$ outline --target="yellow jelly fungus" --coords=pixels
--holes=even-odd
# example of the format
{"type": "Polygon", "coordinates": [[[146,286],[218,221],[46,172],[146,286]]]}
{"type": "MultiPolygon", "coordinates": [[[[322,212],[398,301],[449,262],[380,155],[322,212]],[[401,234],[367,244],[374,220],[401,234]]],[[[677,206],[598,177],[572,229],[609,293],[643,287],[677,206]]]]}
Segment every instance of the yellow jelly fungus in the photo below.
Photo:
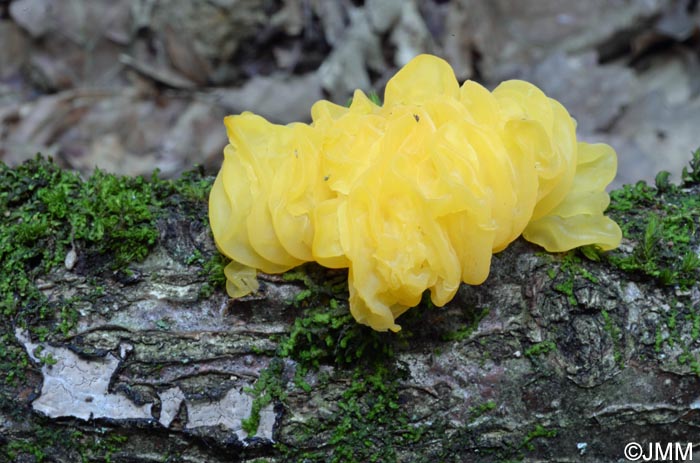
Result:
{"type": "Polygon", "coordinates": [[[383,106],[375,105],[362,91],[356,91],[349,108],[321,100],[311,108],[312,124],[275,125],[249,112],[224,119],[230,143],[224,150],[224,161],[210,194],[210,221],[217,247],[233,261],[226,269],[228,295],[239,297],[257,290],[256,270],[278,274],[310,260],[331,268],[349,268],[350,310],[357,321],[380,331],[401,329],[394,320],[406,310],[418,304],[424,291],[429,288],[434,305],[442,306],[452,299],[461,282],[480,285],[488,276],[492,253],[501,251],[520,235],[554,253],[593,243],[605,251],[617,247],[622,237],[618,225],[603,214],[610,200],[604,189],[616,174],[616,154],[609,145],[577,142],[574,121],[563,106],[527,82],[507,80],[491,92],[471,80],[459,85],[449,64],[433,55],[421,55],[413,59],[387,83],[383,106]]]}

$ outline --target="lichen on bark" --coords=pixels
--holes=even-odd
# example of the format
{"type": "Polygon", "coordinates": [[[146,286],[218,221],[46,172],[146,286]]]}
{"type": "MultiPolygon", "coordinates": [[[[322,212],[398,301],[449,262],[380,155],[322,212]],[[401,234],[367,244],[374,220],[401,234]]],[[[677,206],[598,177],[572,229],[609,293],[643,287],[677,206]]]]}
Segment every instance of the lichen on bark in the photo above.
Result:
{"type": "Polygon", "coordinates": [[[16,169],[0,168],[0,243],[2,319],[0,335],[0,461],[195,461],[527,461],[546,460],[617,461],[626,442],[691,441],[697,428],[700,397],[698,247],[700,151],[678,186],[659,180],[656,186],[638,184],[613,192],[610,211],[626,234],[621,249],[605,254],[586,248],[563,254],[548,254],[521,240],[494,258],[490,277],[482,286],[462,286],[455,300],[442,309],[431,306],[429,299],[402,317],[400,334],[377,333],[354,323],[347,311],[346,273],[309,264],[284,275],[262,275],[260,292],[232,302],[221,288],[224,261],[216,251],[206,224],[206,195],[212,179],[195,172],[177,181],[120,178],[104,174],[84,181],[40,158],[16,169]],[[108,365],[102,399],[124,401],[143,416],[53,414],[41,389],[67,358],[84,365],[108,365]],[[102,210],[101,201],[117,202],[102,210]]]}

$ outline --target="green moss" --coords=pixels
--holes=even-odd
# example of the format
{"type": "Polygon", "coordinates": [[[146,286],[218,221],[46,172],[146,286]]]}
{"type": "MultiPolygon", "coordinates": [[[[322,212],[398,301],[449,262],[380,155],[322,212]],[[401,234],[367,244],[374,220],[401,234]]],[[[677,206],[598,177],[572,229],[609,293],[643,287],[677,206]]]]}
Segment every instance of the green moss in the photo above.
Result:
{"type": "Polygon", "coordinates": [[[38,158],[15,169],[0,164],[0,210],[5,211],[1,218],[0,240],[0,311],[4,317],[16,317],[19,307],[34,306],[34,313],[28,314],[26,310],[22,310],[23,319],[43,316],[40,312],[46,302],[34,285],[34,279],[65,260],[67,253],[77,248],[80,254],[94,262],[109,261],[112,268],[120,268],[135,260],[141,260],[146,256],[158,237],[153,209],[160,204],[151,183],[143,178],[118,177],[97,171],[89,180],[83,182],[77,174],[59,169],[55,164],[38,158]],[[96,259],[105,255],[110,259],[96,259]]]}
{"type": "Polygon", "coordinates": [[[534,451],[535,449],[534,441],[541,439],[551,438],[556,437],[557,431],[553,429],[548,429],[541,425],[537,424],[534,429],[528,432],[528,433],[521,444],[520,448],[530,451],[534,451]]]}
{"type": "MultiPolygon", "coordinates": [[[[0,332],[0,373],[13,382],[28,366],[28,359],[8,328],[15,325],[32,327],[32,334],[41,340],[68,335],[77,320],[78,300],[47,301],[34,284],[36,278],[55,266],[62,265],[67,253],[74,249],[81,258],[90,257],[107,267],[128,272],[128,263],[146,256],[158,238],[155,222],[168,219],[168,214],[182,214],[206,225],[206,199],[212,181],[195,172],[174,181],[123,178],[100,173],[85,182],[74,174],[63,172],[51,163],[39,159],[16,169],[0,168],[0,211],[9,211],[0,217],[0,312],[4,328],[0,332]]],[[[329,436],[328,445],[312,453],[293,446],[294,442],[280,443],[277,450],[291,461],[397,461],[397,450],[439,442],[438,449],[424,461],[448,461],[465,448],[474,431],[467,427],[456,437],[440,438],[447,425],[436,423],[429,427],[413,426],[410,410],[403,406],[399,381],[406,374],[393,353],[404,347],[411,336],[409,319],[421,316],[422,310],[416,308],[403,316],[404,330],[398,334],[378,333],[353,321],[347,306],[347,273],[331,271],[310,264],[286,273],[282,278],[301,287],[296,297],[289,302],[289,314],[296,315],[289,333],[279,337],[274,359],[249,391],[255,398],[251,415],[243,424],[251,435],[257,430],[260,410],[272,402],[285,405],[288,378],[284,376],[283,360],[292,360],[297,367],[293,380],[301,393],[322,394],[327,386],[323,380],[307,383],[308,375],[324,365],[333,365],[335,380],[348,382],[332,413],[306,425],[306,439],[320,434],[329,436]]],[[[628,247],[604,254],[592,247],[550,258],[556,265],[547,272],[573,305],[577,303],[573,287],[578,278],[597,283],[583,258],[617,267],[639,278],[653,278],[665,284],[687,286],[697,280],[700,264],[693,250],[700,211],[699,195],[687,193],[700,183],[700,153],[683,176],[683,188],[669,184],[662,176],[657,179],[657,189],[641,183],[612,192],[611,214],[621,223],[628,247]]],[[[217,253],[208,255],[202,251],[189,251],[181,260],[209,276],[200,297],[207,297],[226,284],[222,269],[228,261],[217,253]]],[[[464,325],[440,337],[445,341],[465,341],[488,313],[487,308],[469,309],[464,325]]],[[[700,334],[700,317],[687,306],[671,314],[666,322],[672,332],[679,333],[681,323],[691,323],[693,340],[700,334]]],[[[556,431],[538,425],[524,436],[519,429],[513,449],[522,441],[521,450],[532,450],[539,439],[556,436],[556,431]]],[[[621,361],[621,333],[612,314],[602,310],[605,329],[614,341],[616,361],[621,361]]],[[[39,455],[51,439],[26,438],[16,445],[26,445],[26,453],[39,455]]],[[[545,341],[529,347],[524,355],[533,358],[557,349],[553,342],[545,341]]],[[[700,373],[700,363],[686,347],[677,361],[700,373]]],[[[496,408],[496,403],[488,402],[470,408],[470,418],[475,419],[496,408]]],[[[80,438],[88,441],[94,437],[84,435],[80,438]]]]}
{"type": "Polygon", "coordinates": [[[622,332],[618,324],[614,322],[608,311],[602,309],[601,313],[604,323],[603,329],[611,336],[613,347],[613,354],[615,362],[622,368],[624,365],[624,361],[621,344],[622,338],[622,332]]]}
{"type": "Polygon", "coordinates": [[[697,311],[693,311],[685,315],[686,321],[690,321],[692,325],[691,332],[691,341],[696,342],[700,336],[700,315],[697,311]]]}
{"type": "Polygon", "coordinates": [[[391,337],[378,333],[365,326],[354,322],[348,308],[347,277],[346,272],[330,272],[316,265],[309,264],[282,275],[286,281],[300,283],[302,287],[293,300],[289,301],[290,305],[302,311],[293,323],[289,334],[280,340],[277,353],[280,357],[291,358],[299,362],[302,369],[317,369],[322,363],[344,365],[351,364],[371,350],[383,351],[391,348],[385,341],[391,337]]]}
{"type": "Polygon", "coordinates": [[[662,327],[656,326],[655,337],[654,350],[657,354],[661,353],[664,342],[663,332],[661,328],[662,327]]]}
{"type": "Polygon", "coordinates": [[[200,274],[206,277],[206,283],[204,283],[200,289],[199,296],[200,298],[205,299],[211,296],[215,290],[223,290],[226,285],[226,278],[224,273],[224,269],[230,260],[221,254],[215,252],[207,261],[200,254],[196,256],[197,260],[193,262],[201,266],[200,274]]]}
{"type": "Polygon", "coordinates": [[[670,345],[673,347],[675,341],[679,339],[679,336],[677,330],[677,321],[678,311],[671,309],[667,322],[667,325],[670,333],[669,340],[670,345]]]}
{"type": "Polygon", "coordinates": [[[245,391],[255,397],[252,406],[250,416],[242,421],[242,429],[250,436],[256,435],[260,420],[260,414],[263,408],[275,401],[283,401],[286,396],[284,389],[284,385],[281,380],[283,369],[283,364],[280,358],[274,358],[268,367],[262,371],[254,385],[245,391]]]}
{"type": "MultiPolygon", "coordinates": [[[[157,223],[178,214],[191,217],[203,225],[207,222],[206,199],[212,180],[203,176],[202,170],[187,174],[175,181],[160,180],[155,173],[151,178],[117,176],[97,171],[86,181],[74,172],[62,170],[52,162],[38,156],[33,160],[12,169],[0,163],[0,379],[6,383],[0,401],[3,410],[24,413],[19,419],[26,420],[29,413],[15,392],[27,387],[26,371],[37,367],[31,363],[24,349],[15,339],[14,328],[29,329],[31,336],[41,342],[56,341],[71,335],[79,316],[78,307],[93,303],[104,295],[104,289],[96,283],[104,271],[127,275],[132,262],[144,260],[159,238],[157,223]],[[37,287],[37,281],[52,269],[66,265],[68,255],[70,267],[84,278],[90,292],[79,297],[55,297],[50,300],[37,287]]],[[[65,461],[107,461],[126,437],[116,435],[81,434],[77,437],[66,433],[63,428],[32,416],[30,432],[0,446],[0,456],[12,461],[31,455],[34,461],[46,461],[47,449],[58,446],[72,453],[65,461]]],[[[51,365],[56,359],[37,351],[41,363],[51,365]]],[[[60,295],[63,291],[57,287],[53,292],[60,295]]],[[[200,256],[205,260],[211,256],[200,256]]]]}
{"type": "MultiPolygon", "coordinates": [[[[0,314],[5,322],[11,321],[25,328],[38,320],[55,319],[57,331],[66,336],[77,320],[76,299],[67,299],[50,305],[33,282],[54,267],[63,265],[69,252],[80,261],[90,261],[90,272],[95,275],[103,268],[129,273],[128,265],[132,262],[143,260],[158,240],[156,222],[173,213],[192,214],[199,220],[206,220],[206,200],[212,179],[203,177],[203,172],[191,172],[174,181],[159,180],[155,172],[152,178],[115,176],[98,170],[86,181],[76,173],[62,170],[51,161],[38,158],[12,169],[0,163],[0,245],[0,314]]],[[[217,254],[203,268],[212,274],[212,284],[223,284],[223,275],[218,265],[222,259],[217,254]]],[[[95,286],[95,297],[102,290],[95,286]]]]}
{"type": "Polygon", "coordinates": [[[123,267],[133,260],[143,259],[158,238],[153,210],[159,203],[150,181],[140,178],[127,178],[112,176],[98,171],[86,182],[75,173],[64,171],[51,162],[38,158],[14,169],[0,164],[0,242],[0,323],[4,328],[3,339],[9,341],[0,352],[0,374],[7,380],[14,381],[21,377],[28,362],[18,360],[24,358],[23,349],[14,342],[10,327],[17,326],[30,329],[33,335],[43,342],[54,333],[65,336],[76,324],[78,316],[76,305],[81,301],[73,298],[48,301],[35,285],[35,280],[56,266],[63,265],[68,253],[74,253],[99,268],[107,262],[112,270],[123,267]]]}
{"type": "MultiPolygon", "coordinates": [[[[306,422],[295,431],[293,438],[280,440],[275,446],[286,461],[327,462],[395,462],[400,460],[399,451],[440,443],[419,461],[453,461],[455,449],[463,444],[445,437],[446,423],[436,421],[429,426],[414,424],[413,411],[404,406],[400,382],[407,374],[394,353],[407,346],[408,340],[414,337],[410,327],[421,327],[421,316],[431,305],[427,293],[420,307],[409,312],[402,319],[403,330],[398,333],[379,333],[354,322],[347,306],[347,273],[323,269],[315,265],[305,265],[283,275],[285,281],[298,283],[301,291],[289,302],[290,310],[298,313],[288,334],[279,338],[275,358],[293,360],[296,370],[292,380],[298,393],[323,396],[330,384],[319,370],[324,365],[333,365],[333,382],[345,383],[342,393],[332,402],[333,408],[330,413],[306,422]],[[312,450],[300,444],[315,439],[322,435],[324,444],[312,450]],[[314,382],[306,382],[311,374],[316,375],[314,382]]],[[[246,431],[251,432],[257,427],[260,409],[272,402],[285,406],[289,378],[285,378],[281,369],[271,364],[250,391],[255,396],[253,411],[246,422],[246,431]]],[[[442,337],[447,341],[465,340],[489,311],[485,309],[465,311],[465,326],[442,337]]],[[[496,402],[488,401],[470,408],[469,416],[472,421],[496,409],[496,402]]],[[[474,431],[465,425],[463,442],[473,441],[474,431]]]]}
{"type": "MultiPolygon", "coordinates": [[[[348,311],[346,273],[326,270],[314,265],[306,265],[284,275],[286,281],[299,283],[299,294],[287,303],[298,313],[288,334],[279,338],[276,358],[293,359],[296,369],[293,379],[297,394],[323,396],[330,384],[319,371],[323,365],[333,365],[333,383],[345,383],[342,393],[332,402],[333,408],[330,413],[296,426],[292,438],[279,440],[276,447],[286,461],[331,462],[401,461],[399,452],[413,449],[423,457],[417,461],[456,461],[457,455],[468,451],[469,445],[477,438],[475,430],[467,424],[455,434],[445,435],[449,425],[438,420],[429,425],[416,425],[413,411],[404,406],[400,382],[407,374],[395,355],[419,334],[410,331],[424,326],[420,319],[431,306],[427,293],[419,307],[408,312],[402,320],[403,331],[396,333],[378,333],[354,322],[348,311]],[[324,445],[311,449],[301,444],[322,436],[324,445]],[[317,375],[314,381],[306,381],[311,374],[317,375]],[[423,448],[431,448],[423,455],[423,448]]],[[[254,410],[247,422],[249,432],[257,426],[258,410],[272,402],[285,406],[288,380],[278,368],[273,374],[267,369],[250,392],[256,396],[254,410]]],[[[465,341],[490,311],[482,307],[464,309],[464,326],[437,338],[446,342],[465,341]]],[[[488,401],[469,408],[470,423],[496,409],[497,403],[488,401]]],[[[556,346],[546,342],[530,351],[531,356],[540,355],[556,346]]],[[[494,460],[523,452],[517,445],[495,456],[494,460]]],[[[526,438],[528,443],[546,435],[533,434],[526,438]]],[[[521,437],[524,431],[519,430],[514,434],[521,437]]]]}
{"type": "Polygon", "coordinates": [[[399,449],[405,449],[422,438],[429,429],[411,425],[409,416],[400,404],[401,399],[397,380],[404,374],[379,359],[363,367],[359,366],[343,373],[343,377],[347,378],[348,384],[335,404],[337,410],[329,417],[315,420],[309,423],[304,435],[298,437],[302,441],[313,437],[324,431],[329,433],[326,446],[310,451],[301,449],[282,443],[277,446],[288,461],[327,462],[390,462],[397,461],[399,449]]]}
{"type": "Polygon", "coordinates": [[[700,147],[693,152],[691,160],[688,167],[684,167],[682,171],[681,179],[684,186],[700,185],[700,147]]]}
{"type": "Polygon", "coordinates": [[[443,341],[453,341],[460,342],[466,339],[477,329],[480,322],[489,314],[490,310],[484,306],[479,308],[473,308],[473,310],[465,311],[466,324],[454,331],[445,333],[441,336],[443,341]]]}
{"type": "Polygon", "coordinates": [[[609,262],[626,272],[648,276],[655,279],[664,285],[677,285],[683,288],[691,287],[700,277],[700,257],[696,251],[698,225],[700,221],[700,196],[696,191],[700,183],[700,149],[694,153],[689,168],[685,168],[682,177],[684,183],[680,186],[669,183],[666,175],[658,174],[655,188],[641,181],[634,185],[626,185],[622,188],[611,193],[611,204],[608,212],[620,225],[623,231],[623,235],[633,246],[632,251],[622,248],[604,254],[609,262]]]}
{"type": "Polygon", "coordinates": [[[154,182],[165,190],[165,194],[160,194],[164,201],[179,204],[185,210],[189,212],[198,219],[204,218],[208,220],[207,215],[202,213],[202,205],[207,205],[209,194],[213,185],[213,178],[207,175],[202,167],[198,166],[192,170],[186,172],[182,174],[175,180],[158,180],[154,182]]]}
{"type": "Polygon", "coordinates": [[[577,304],[577,300],[573,294],[574,282],[573,276],[570,275],[566,280],[562,282],[555,285],[553,288],[567,296],[567,299],[570,305],[574,306],[577,304]]]}
{"type": "MultiPolygon", "coordinates": [[[[574,294],[574,286],[577,278],[581,277],[595,284],[599,283],[597,279],[586,269],[582,260],[577,253],[581,250],[575,250],[563,254],[559,257],[554,256],[547,254],[540,254],[544,257],[559,264],[547,270],[549,277],[555,281],[554,288],[557,291],[565,295],[570,305],[575,306],[579,303],[574,294]]],[[[581,254],[587,257],[590,256],[595,256],[593,260],[598,256],[597,251],[587,248],[586,252],[581,254]]]]}
{"type": "Polygon", "coordinates": [[[698,376],[700,376],[700,362],[695,354],[694,354],[686,347],[683,352],[678,356],[677,361],[679,365],[688,365],[693,373],[698,376]]]}
{"type": "MultiPolygon", "coordinates": [[[[312,451],[305,451],[282,443],[277,447],[289,461],[329,462],[362,462],[375,461],[388,462],[397,461],[397,450],[418,441],[428,429],[411,425],[407,410],[401,407],[398,380],[406,374],[398,370],[391,359],[376,358],[365,365],[341,370],[336,373],[339,378],[345,378],[348,383],[341,395],[336,401],[334,413],[328,417],[315,419],[308,423],[304,435],[299,436],[300,442],[322,433],[328,433],[327,447],[312,451]]],[[[314,393],[309,389],[306,393],[314,393]]]]}
{"type": "MultiPolygon", "coordinates": [[[[381,106],[382,102],[380,97],[376,91],[370,91],[367,95],[370,101],[379,106],[381,106]]],[[[347,102],[345,106],[350,107],[352,103],[354,97],[350,97],[347,102]]]]}
{"type": "Polygon", "coordinates": [[[57,448],[60,455],[64,457],[64,461],[72,461],[86,463],[90,461],[101,461],[107,463],[113,462],[113,455],[123,448],[128,441],[128,437],[117,432],[102,428],[97,434],[92,434],[57,426],[50,425],[46,424],[33,424],[26,433],[26,437],[13,440],[0,447],[0,460],[5,461],[33,461],[37,463],[56,461],[48,457],[49,453],[55,453],[57,448]]]}
{"type": "MultiPolygon", "coordinates": [[[[354,323],[348,309],[347,302],[347,275],[339,271],[335,276],[319,266],[310,264],[298,268],[283,275],[286,281],[299,283],[302,287],[293,300],[287,301],[292,309],[301,311],[294,321],[288,334],[278,339],[278,345],[275,358],[267,369],[262,372],[254,387],[250,391],[254,398],[254,405],[249,418],[244,421],[245,430],[252,434],[258,427],[260,409],[272,402],[285,402],[284,383],[280,359],[288,358],[296,362],[294,382],[298,388],[306,392],[311,392],[311,387],[304,379],[311,370],[317,370],[323,364],[332,364],[344,368],[348,368],[362,358],[376,354],[392,355],[391,348],[378,333],[364,326],[354,323]]],[[[285,449],[288,454],[292,449],[285,449]]]]}
{"type": "Polygon", "coordinates": [[[347,381],[347,386],[335,403],[335,410],[331,415],[308,422],[295,441],[302,442],[322,434],[327,435],[327,445],[318,450],[308,451],[286,442],[279,442],[276,449],[289,461],[326,462],[340,462],[397,461],[397,449],[404,448],[420,439],[427,429],[411,425],[408,411],[401,407],[399,380],[407,374],[397,365],[394,353],[409,333],[378,333],[353,321],[347,306],[347,273],[333,272],[315,265],[306,265],[287,273],[283,277],[286,281],[299,283],[301,287],[296,297],[289,301],[290,309],[299,312],[292,325],[289,333],[279,339],[275,359],[262,374],[251,391],[255,398],[252,415],[244,422],[248,433],[257,428],[260,410],[273,401],[284,404],[286,398],[281,359],[292,359],[296,367],[293,383],[301,392],[309,394],[321,394],[329,383],[317,378],[313,387],[305,380],[310,373],[318,374],[321,365],[334,365],[336,380],[347,381]]]}
{"type": "Polygon", "coordinates": [[[530,358],[534,358],[548,353],[556,350],[557,346],[553,341],[547,340],[533,345],[524,351],[524,355],[530,358]]]}
{"type": "Polygon", "coordinates": [[[495,401],[490,400],[477,406],[472,407],[471,406],[469,410],[471,419],[474,420],[491,411],[496,409],[497,405],[495,401]]]}
{"type": "MultiPolygon", "coordinates": [[[[608,211],[613,213],[618,212],[640,212],[637,208],[641,205],[650,206],[655,203],[656,195],[656,190],[648,185],[643,181],[639,181],[633,185],[629,184],[624,185],[619,189],[615,190],[610,193],[611,201],[608,211]]],[[[621,225],[624,231],[626,222],[621,225]]]]}
{"type": "Polygon", "coordinates": [[[668,206],[663,217],[656,214],[649,214],[643,227],[643,232],[638,234],[639,239],[633,252],[629,255],[611,254],[610,260],[624,270],[630,272],[640,272],[655,278],[664,285],[671,285],[678,284],[684,287],[689,287],[696,281],[700,267],[700,259],[690,245],[694,239],[697,216],[700,211],[693,211],[700,203],[691,205],[686,203],[680,212],[672,212],[673,206],[668,206]]]}
{"type": "Polygon", "coordinates": [[[687,365],[694,374],[700,375],[700,362],[693,350],[693,345],[700,336],[700,313],[696,310],[692,301],[684,304],[679,299],[673,298],[669,304],[671,308],[660,313],[659,321],[656,327],[653,352],[658,355],[664,354],[664,346],[671,347],[671,352],[682,351],[676,358],[678,365],[687,365]]]}

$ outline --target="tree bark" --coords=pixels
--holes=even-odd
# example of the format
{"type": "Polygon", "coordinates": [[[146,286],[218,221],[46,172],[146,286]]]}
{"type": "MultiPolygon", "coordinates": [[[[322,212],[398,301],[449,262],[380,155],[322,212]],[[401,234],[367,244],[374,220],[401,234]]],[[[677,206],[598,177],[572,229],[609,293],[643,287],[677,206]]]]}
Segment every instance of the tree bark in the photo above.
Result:
{"type": "MultiPolygon", "coordinates": [[[[232,301],[219,286],[206,292],[211,279],[202,266],[217,253],[205,223],[205,204],[196,218],[162,210],[157,223],[159,238],[146,258],[116,272],[101,264],[97,273],[77,242],[72,261],[54,267],[34,281],[50,305],[72,298],[79,319],[67,333],[48,327],[42,340],[41,319],[28,326],[13,326],[1,346],[20,346],[29,360],[21,369],[24,377],[0,384],[0,458],[6,461],[219,462],[242,461],[501,461],[625,461],[624,446],[635,441],[647,455],[655,443],[687,453],[700,425],[698,284],[665,284],[638,271],[625,271],[607,255],[595,263],[578,251],[553,256],[520,239],[494,257],[489,278],[482,286],[461,286],[456,298],[444,308],[432,307],[427,300],[400,318],[401,333],[378,333],[357,325],[347,314],[346,272],[328,270],[309,264],[284,275],[262,275],[259,293],[232,301]]],[[[649,230],[630,230],[617,257],[634,256],[649,230]]],[[[621,222],[645,210],[616,214],[621,222]]],[[[697,194],[695,187],[677,191],[689,198],[697,194]]],[[[674,453],[689,460],[692,454],[674,453]]]]}

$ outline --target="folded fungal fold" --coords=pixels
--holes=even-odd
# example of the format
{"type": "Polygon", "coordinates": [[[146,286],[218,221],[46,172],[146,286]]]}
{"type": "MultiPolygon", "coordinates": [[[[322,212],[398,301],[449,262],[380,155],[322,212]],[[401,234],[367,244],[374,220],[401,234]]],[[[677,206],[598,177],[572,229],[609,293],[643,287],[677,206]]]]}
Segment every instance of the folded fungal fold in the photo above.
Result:
{"type": "Polygon", "coordinates": [[[460,87],[448,62],[431,55],[420,55],[403,67],[386,85],[384,103],[379,107],[361,91],[356,91],[349,108],[321,100],[311,108],[312,124],[275,125],[249,112],[224,119],[230,144],[224,149],[224,161],[210,194],[209,218],[218,249],[233,260],[226,270],[228,293],[235,298],[257,290],[256,270],[278,274],[310,260],[331,268],[349,268],[350,311],[357,321],[381,331],[401,329],[395,320],[406,310],[418,304],[424,291],[429,289],[433,303],[441,307],[453,298],[461,282],[480,285],[488,276],[492,254],[501,251],[522,234],[525,239],[556,253],[592,243],[607,251],[620,245],[621,228],[603,214],[610,200],[605,188],[616,174],[616,154],[609,145],[577,142],[574,121],[563,106],[526,81],[505,81],[492,92],[469,80],[460,87]]]}

